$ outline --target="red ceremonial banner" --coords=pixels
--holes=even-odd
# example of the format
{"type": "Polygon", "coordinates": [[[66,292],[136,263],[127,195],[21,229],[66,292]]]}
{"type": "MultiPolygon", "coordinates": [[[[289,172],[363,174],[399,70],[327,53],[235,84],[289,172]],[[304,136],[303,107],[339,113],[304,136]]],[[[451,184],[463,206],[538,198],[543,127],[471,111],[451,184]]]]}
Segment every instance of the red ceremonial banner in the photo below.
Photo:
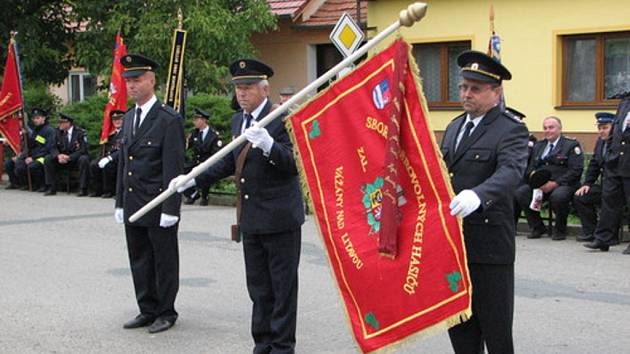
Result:
{"type": "Polygon", "coordinates": [[[0,92],[0,132],[6,138],[8,143],[16,154],[20,154],[20,134],[21,122],[17,112],[23,108],[23,101],[21,91],[18,65],[15,48],[15,42],[12,38],[9,43],[2,84],[0,92]]]}
{"type": "Polygon", "coordinates": [[[114,132],[115,128],[111,123],[110,114],[111,110],[118,110],[127,111],[127,95],[126,84],[122,75],[124,71],[120,59],[127,54],[127,50],[120,33],[117,33],[115,40],[114,57],[111,79],[109,89],[109,100],[105,107],[103,118],[103,122],[100,139],[100,144],[105,144],[107,141],[109,136],[114,132]]]}
{"type": "Polygon", "coordinates": [[[419,332],[448,328],[469,318],[471,314],[471,289],[461,228],[457,219],[450,215],[448,206],[453,194],[433,134],[429,126],[417,68],[406,42],[398,40],[322,93],[287,120],[299,159],[302,178],[308,188],[311,203],[334,275],[355,337],[362,351],[370,352],[397,342],[419,332]]]}

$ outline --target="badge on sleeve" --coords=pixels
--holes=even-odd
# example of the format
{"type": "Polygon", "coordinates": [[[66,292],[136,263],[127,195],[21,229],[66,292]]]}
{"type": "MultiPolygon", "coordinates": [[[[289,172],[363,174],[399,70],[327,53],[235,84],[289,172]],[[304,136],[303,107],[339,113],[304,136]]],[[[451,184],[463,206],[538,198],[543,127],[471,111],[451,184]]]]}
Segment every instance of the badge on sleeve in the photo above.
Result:
{"type": "Polygon", "coordinates": [[[574,149],[574,151],[576,155],[580,155],[581,154],[581,150],[579,146],[576,146],[574,149]]]}

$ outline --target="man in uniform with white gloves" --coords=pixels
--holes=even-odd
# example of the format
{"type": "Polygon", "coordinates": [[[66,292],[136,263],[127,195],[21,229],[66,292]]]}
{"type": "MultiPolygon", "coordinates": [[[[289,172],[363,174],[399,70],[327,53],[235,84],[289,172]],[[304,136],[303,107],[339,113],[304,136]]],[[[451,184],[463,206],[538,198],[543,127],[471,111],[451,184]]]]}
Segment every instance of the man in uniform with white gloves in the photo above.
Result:
{"type": "Polygon", "coordinates": [[[117,223],[124,223],[128,250],[136,297],[140,312],[135,318],[124,324],[123,328],[130,329],[148,326],[149,334],[165,331],[174,325],[178,315],[174,307],[179,285],[179,263],[177,234],[181,202],[181,196],[177,194],[171,196],[160,205],[135,222],[130,222],[128,218],[167,188],[170,180],[183,172],[185,146],[182,119],[178,113],[158,100],[154,94],[156,62],[141,55],[127,55],[121,58],[128,93],[137,104],[125,114],[123,126],[123,139],[118,167],[115,218],[117,223]]]}
{"type": "Polygon", "coordinates": [[[512,324],[513,320],[514,285],[515,231],[513,208],[513,192],[521,180],[527,164],[527,153],[528,131],[522,122],[505,113],[500,101],[503,91],[502,80],[510,80],[511,74],[503,65],[481,52],[468,51],[461,54],[458,58],[462,80],[459,86],[459,92],[465,113],[454,119],[446,129],[441,146],[444,161],[448,169],[453,189],[456,194],[450,204],[451,214],[463,218],[463,230],[469,269],[473,290],[471,319],[450,329],[449,334],[455,353],[483,353],[484,343],[489,353],[513,354],[512,324]]]}
{"type": "MultiPolygon", "coordinates": [[[[237,201],[237,225],[233,226],[233,238],[237,239],[242,236],[248,294],[253,303],[251,330],[255,345],[253,353],[295,353],[298,279],[298,267],[301,243],[301,226],[304,221],[304,207],[292,145],[281,118],[276,119],[263,128],[255,124],[271,111],[272,103],[269,99],[269,85],[267,81],[273,74],[273,70],[265,64],[255,59],[241,59],[234,62],[230,67],[237,100],[242,110],[232,116],[232,136],[243,134],[249,142],[243,144],[197,177],[177,188],[179,193],[195,185],[205,188],[225,177],[235,175],[239,194],[237,201]]],[[[171,181],[171,187],[180,184],[184,175],[171,181]]]]}

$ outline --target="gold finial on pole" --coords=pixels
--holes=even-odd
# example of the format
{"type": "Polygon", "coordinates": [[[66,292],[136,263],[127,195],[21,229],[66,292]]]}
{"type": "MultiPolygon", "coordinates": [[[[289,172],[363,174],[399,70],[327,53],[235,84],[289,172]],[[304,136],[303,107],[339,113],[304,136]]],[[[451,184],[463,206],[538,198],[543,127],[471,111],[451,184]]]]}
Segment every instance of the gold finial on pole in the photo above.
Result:
{"type": "Polygon", "coordinates": [[[178,8],[177,18],[178,20],[178,29],[182,29],[183,27],[183,16],[181,8],[178,8]]]}
{"type": "Polygon", "coordinates": [[[427,8],[427,4],[420,2],[416,2],[410,5],[409,5],[407,9],[401,11],[399,15],[399,21],[401,25],[408,27],[412,26],[414,23],[419,21],[425,16],[427,8]]]}
{"type": "Polygon", "coordinates": [[[15,39],[14,38],[18,33],[17,31],[13,30],[11,32],[10,30],[10,35],[11,39],[15,39]]]}

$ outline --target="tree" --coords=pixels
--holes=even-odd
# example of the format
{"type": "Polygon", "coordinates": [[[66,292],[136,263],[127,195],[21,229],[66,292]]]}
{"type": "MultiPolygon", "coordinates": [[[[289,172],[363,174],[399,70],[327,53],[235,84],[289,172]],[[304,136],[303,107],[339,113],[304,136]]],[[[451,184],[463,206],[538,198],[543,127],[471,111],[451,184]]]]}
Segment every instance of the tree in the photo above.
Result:
{"type": "Polygon", "coordinates": [[[69,1],[57,0],[1,0],[0,5],[0,12],[2,16],[0,23],[0,54],[3,62],[5,57],[11,30],[19,32],[16,38],[19,46],[23,78],[25,82],[34,81],[40,81],[50,84],[60,84],[66,79],[73,62],[72,56],[67,45],[72,42],[76,28],[74,24],[69,1]]]}
{"type": "Polygon", "coordinates": [[[180,7],[184,15],[183,28],[188,31],[185,64],[187,87],[196,92],[216,93],[227,92],[228,64],[241,56],[252,56],[254,49],[250,41],[250,35],[254,32],[263,32],[276,28],[275,16],[270,12],[266,1],[262,0],[120,0],[115,2],[103,1],[80,1],[73,5],[78,17],[87,26],[85,31],[77,34],[76,49],[77,64],[85,67],[92,73],[108,77],[111,69],[112,49],[116,32],[120,30],[123,35],[129,53],[140,53],[151,57],[162,64],[158,72],[158,82],[164,83],[167,71],[173,31],[177,25],[177,12],[180,7]]]}

